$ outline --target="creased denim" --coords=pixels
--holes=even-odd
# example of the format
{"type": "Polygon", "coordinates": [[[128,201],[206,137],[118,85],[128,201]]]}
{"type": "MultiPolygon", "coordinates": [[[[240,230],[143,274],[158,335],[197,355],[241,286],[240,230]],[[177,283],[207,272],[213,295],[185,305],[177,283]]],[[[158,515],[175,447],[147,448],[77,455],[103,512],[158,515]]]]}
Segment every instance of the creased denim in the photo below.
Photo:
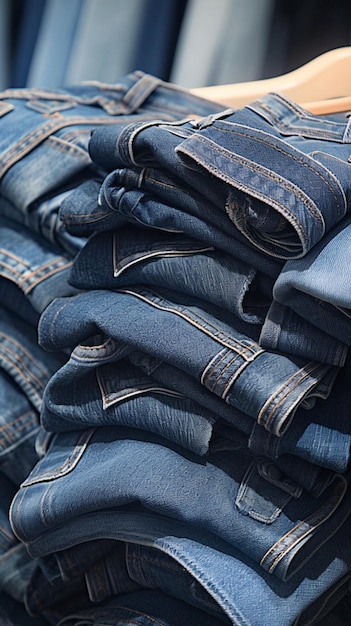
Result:
{"type": "MultiPolygon", "coordinates": [[[[197,239],[253,266],[263,274],[271,278],[276,278],[282,265],[281,262],[266,255],[249,245],[231,221],[225,221],[223,214],[215,205],[208,194],[203,195],[198,191],[186,186],[172,174],[168,175],[162,168],[117,168],[105,177],[102,183],[97,181],[87,181],[79,186],[63,200],[60,209],[60,216],[68,231],[75,235],[86,236],[92,233],[117,229],[124,225],[129,224],[155,229],[160,233],[180,234],[197,239]]],[[[176,159],[173,144],[164,148],[169,160],[176,159]]],[[[111,134],[117,143],[118,133],[116,128],[106,128],[106,134],[111,134]]],[[[108,163],[110,156],[112,165],[115,159],[115,151],[112,155],[106,155],[108,163]]],[[[95,143],[102,139],[100,134],[96,140],[94,135],[95,143]]]]}
{"type": "Polygon", "coordinates": [[[35,313],[40,314],[49,303],[60,294],[64,297],[79,292],[69,284],[68,280],[72,264],[72,257],[66,253],[58,246],[49,242],[13,220],[0,216],[0,272],[2,303],[18,314],[17,306],[26,320],[31,319],[37,325],[38,317],[35,313]],[[15,295],[15,286],[19,293],[15,295]],[[23,303],[26,298],[29,304],[23,303]],[[28,309],[34,309],[33,313],[28,309]]]}
{"type": "Polygon", "coordinates": [[[337,372],[336,368],[312,361],[308,362],[263,350],[250,334],[244,334],[248,326],[251,330],[255,325],[245,324],[237,318],[226,317],[222,311],[220,316],[199,307],[183,295],[137,287],[112,291],[94,290],[67,298],[57,298],[44,310],[39,323],[39,343],[44,349],[57,350],[76,346],[84,342],[87,355],[101,342],[101,335],[114,340],[118,345],[120,341],[173,364],[193,376],[212,392],[264,425],[271,433],[280,434],[285,430],[291,421],[297,406],[315,396],[328,397],[337,372]],[[92,340],[98,334],[100,338],[92,340]]]}
{"type": "MultiPolygon", "coordinates": [[[[304,319],[310,321],[327,336],[331,336],[344,345],[344,353],[351,345],[351,270],[350,266],[351,246],[351,215],[343,219],[313,249],[301,259],[287,262],[276,280],[274,287],[274,300],[281,306],[286,305],[304,319]]],[[[302,336],[299,343],[306,341],[306,337],[302,336]]],[[[284,329],[289,332],[288,326],[284,329]]]]}
{"type": "Polygon", "coordinates": [[[137,71],[121,78],[117,83],[111,85],[93,81],[62,89],[50,90],[30,88],[8,89],[0,93],[0,115],[1,129],[0,152],[0,213],[17,220],[36,232],[65,247],[71,252],[81,247],[81,242],[76,242],[66,231],[58,217],[58,211],[63,194],[70,191],[80,182],[95,175],[101,176],[101,170],[93,166],[87,150],[91,131],[101,125],[120,124],[121,120],[150,119],[175,120],[193,114],[201,116],[220,110],[220,105],[198,97],[180,87],[166,83],[156,77],[137,71]]]}
{"type": "Polygon", "coordinates": [[[12,527],[20,540],[30,545],[51,529],[61,528],[75,518],[94,512],[139,504],[143,511],[152,511],[163,518],[180,521],[186,526],[210,531],[241,550],[264,570],[284,580],[289,579],[309,560],[318,559],[321,549],[332,535],[337,534],[349,515],[349,497],[347,477],[335,474],[317,497],[312,497],[270,463],[252,456],[245,451],[210,453],[206,463],[185,454],[179,449],[166,446],[163,439],[134,429],[114,427],[101,427],[94,429],[58,434],[53,437],[47,453],[37,464],[22,485],[12,502],[10,516],[12,527]]]}
{"type": "Polygon", "coordinates": [[[0,591],[7,594],[17,602],[23,603],[27,586],[36,565],[36,561],[30,557],[24,544],[17,539],[11,528],[8,516],[8,511],[12,500],[16,492],[17,488],[16,484],[4,475],[0,473],[0,490],[1,495],[0,506],[0,591]]]}
{"type": "Polygon", "coordinates": [[[197,297],[238,315],[244,320],[253,323],[262,323],[266,315],[272,298],[273,280],[261,273],[257,269],[234,257],[216,249],[212,246],[205,246],[199,241],[180,235],[145,229],[130,225],[122,228],[92,235],[74,260],[70,274],[70,283],[80,289],[112,289],[139,284],[167,287],[171,285],[174,290],[197,297]]]}
{"type": "Polygon", "coordinates": [[[157,383],[125,359],[112,360],[113,355],[107,356],[111,342],[103,342],[88,359],[86,350],[75,349],[68,363],[52,376],[45,390],[45,397],[41,414],[41,422],[48,431],[58,432],[105,425],[120,425],[133,426],[159,435],[201,456],[208,453],[213,427],[218,417],[196,403],[192,398],[157,383]],[[101,365],[97,364],[100,355],[101,365]]]}
{"type": "Polygon", "coordinates": [[[255,246],[269,254],[285,259],[302,257],[327,234],[350,211],[350,120],[313,115],[280,94],[269,94],[236,112],[230,112],[225,116],[214,116],[198,123],[198,132],[193,134],[177,148],[178,156],[191,168],[196,168],[227,184],[227,194],[224,198],[223,209],[245,237],[255,246]]]}
{"type": "Polygon", "coordinates": [[[75,612],[59,621],[58,626],[100,626],[112,624],[116,626],[161,626],[183,626],[188,623],[194,626],[223,626],[223,621],[212,616],[207,612],[197,609],[182,601],[156,590],[145,590],[121,596],[98,608],[80,612],[75,612]]]}
{"type": "Polygon", "coordinates": [[[167,554],[196,579],[217,603],[234,624],[238,623],[247,626],[262,626],[262,615],[269,618],[269,623],[275,626],[308,626],[329,606],[335,606],[334,598],[336,593],[338,599],[347,592],[350,581],[350,553],[344,549],[347,544],[349,531],[347,523],[343,525],[338,535],[330,538],[318,559],[309,561],[294,577],[287,581],[282,581],[257,567],[239,551],[203,529],[184,527],[182,523],[135,510],[129,512],[123,509],[98,512],[80,516],[63,527],[48,531],[29,546],[32,554],[44,554],[60,551],[78,543],[107,537],[153,547],[167,554]]]}

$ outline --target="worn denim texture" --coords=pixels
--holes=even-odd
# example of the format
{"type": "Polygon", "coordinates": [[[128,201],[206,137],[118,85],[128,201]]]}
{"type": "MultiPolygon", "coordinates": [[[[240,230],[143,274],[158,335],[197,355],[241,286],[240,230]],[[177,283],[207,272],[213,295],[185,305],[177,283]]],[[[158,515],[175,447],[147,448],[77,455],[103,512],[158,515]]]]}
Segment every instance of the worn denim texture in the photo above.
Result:
{"type": "Polygon", "coordinates": [[[262,273],[256,268],[233,256],[216,249],[212,246],[205,246],[198,240],[179,235],[129,225],[115,230],[93,234],[74,260],[70,274],[70,283],[80,289],[112,289],[139,284],[166,287],[172,286],[175,291],[186,293],[236,314],[245,321],[253,323],[262,323],[266,315],[272,298],[273,280],[262,273]]]}
{"type": "Polygon", "coordinates": [[[289,579],[310,559],[314,559],[329,538],[338,531],[349,514],[349,500],[346,477],[335,474],[316,497],[312,497],[270,463],[253,457],[245,450],[215,452],[209,454],[206,463],[183,453],[180,449],[167,446],[163,439],[134,429],[102,426],[98,428],[59,434],[54,436],[46,454],[37,464],[21,486],[11,505],[11,525],[20,540],[31,545],[50,529],[60,528],[76,517],[96,512],[140,503],[141,508],[183,523],[186,531],[187,526],[211,531],[245,553],[264,570],[282,579],[289,579]]]}
{"type": "Polygon", "coordinates": [[[217,619],[205,611],[199,610],[184,602],[157,590],[141,591],[123,595],[98,608],[71,614],[59,621],[57,626],[78,626],[82,625],[97,626],[107,626],[111,624],[115,626],[156,626],[183,626],[188,623],[194,626],[219,626],[230,622],[217,619]]]}
{"type": "Polygon", "coordinates": [[[0,216],[0,272],[2,304],[17,313],[21,311],[24,319],[33,321],[36,327],[40,314],[51,301],[59,295],[66,296],[79,292],[68,283],[72,262],[72,257],[66,253],[57,245],[51,243],[13,220],[0,216]]]}
{"type": "Polygon", "coordinates": [[[63,198],[82,181],[96,176],[101,178],[101,170],[93,166],[87,150],[91,131],[101,125],[120,124],[122,120],[149,119],[175,120],[193,114],[201,116],[220,110],[220,105],[195,96],[188,91],[142,72],[137,71],[123,77],[113,85],[92,81],[64,89],[50,90],[32,88],[8,89],[0,94],[1,137],[0,146],[0,213],[24,224],[44,237],[60,244],[70,252],[76,252],[83,243],[68,233],[58,216],[59,208],[63,198]]]}
{"type": "MultiPolygon", "coordinates": [[[[103,181],[98,206],[89,214],[77,200],[77,223],[97,224],[97,215],[104,222],[105,216],[121,224],[125,219],[158,228],[170,228],[176,224],[189,234],[188,226],[184,227],[184,217],[193,224],[198,217],[193,205],[201,206],[201,229],[197,226],[198,233],[205,233],[204,223],[211,231],[219,219],[235,242],[242,244],[242,237],[250,244],[252,263],[257,264],[256,252],[263,252],[265,258],[300,261],[317,244],[324,245],[326,236],[349,220],[347,215],[349,203],[348,122],[311,116],[280,96],[272,94],[238,111],[225,111],[197,122],[185,121],[168,124],[142,122],[94,132],[89,147],[92,158],[101,165],[117,168],[103,181]],[[174,199],[173,212],[165,202],[167,188],[174,199]],[[158,167],[163,175],[154,175],[158,167]],[[203,199],[201,205],[197,200],[199,196],[203,199]],[[134,166],[134,179],[130,172],[134,166]]],[[[296,305],[302,317],[283,312],[287,302],[286,293],[281,296],[282,311],[274,304],[262,332],[262,345],[268,349],[278,350],[342,366],[350,339],[348,324],[347,304],[338,305],[340,298],[331,285],[332,278],[327,272],[323,287],[323,297],[320,305],[318,297],[307,297],[309,273],[297,294],[296,305]]],[[[72,206],[66,211],[63,203],[63,219],[72,223],[72,206]]],[[[329,256],[327,251],[319,259],[318,272],[323,259],[329,256]]],[[[224,243],[220,237],[214,245],[222,247],[224,243]]],[[[285,275],[282,271],[279,276],[282,286],[285,275]]],[[[263,261],[263,272],[269,271],[263,261]]],[[[340,284],[341,297],[344,290],[340,284]]]]}
{"type": "MultiPolygon", "coordinates": [[[[350,378],[350,357],[346,361],[345,366],[338,369],[337,376],[328,399],[318,398],[308,406],[302,404],[297,408],[291,423],[284,433],[277,436],[265,429],[263,425],[253,424],[249,415],[226,403],[212,393],[187,373],[164,361],[139,351],[129,353],[128,359],[143,371],[161,384],[191,397],[202,406],[210,409],[216,415],[250,437],[248,443],[253,452],[278,460],[281,455],[290,454],[319,467],[324,467],[334,471],[343,473],[347,470],[350,460],[351,426],[348,419],[351,407],[351,399],[348,393],[348,386],[350,378]]],[[[296,468],[301,469],[302,475],[298,481],[300,483],[303,475],[308,479],[309,471],[296,461],[296,468]]]]}
{"type": "Polygon", "coordinates": [[[267,352],[251,337],[253,325],[244,323],[235,316],[229,316],[220,310],[208,310],[182,294],[161,290],[154,291],[143,287],[134,287],[112,291],[93,290],[67,298],[57,298],[44,310],[39,323],[39,343],[44,349],[53,350],[72,348],[84,342],[87,355],[101,343],[101,335],[116,342],[117,349],[121,341],[133,348],[142,350],[173,364],[195,377],[208,389],[265,426],[270,432],[281,433],[287,428],[292,419],[297,406],[315,396],[328,397],[337,372],[336,368],[317,362],[290,358],[284,355],[267,352]],[[251,334],[246,334],[249,326],[251,334]]]}
{"type": "MultiPolygon", "coordinates": [[[[274,287],[274,298],[277,308],[286,306],[307,321],[312,321],[313,325],[327,335],[333,337],[343,345],[344,356],[351,344],[351,297],[350,293],[351,275],[350,262],[351,216],[349,214],[340,222],[307,254],[303,258],[287,262],[276,280],[274,287]]],[[[307,340],[308,334],[304,332],[300,339],[300,343],[307,340]]],[[[283,327],[288,334],[290,331],[290,325],[283,322],[283,327]]],[[[268,312],[267,320],[271,318],[268,312]]]]}
{"type": "MultiPolygon", "coordinates": [[[[338,447],[327,447],[325,460],[319,452],[318,431],[314,434],[312,418],[317,412],[299,408],[297,417],[285,434],[279,437],[268,433],[263,427],[253,425],[251,417],[220,399],[183,371],[158,359],[136,351],[129,352],[128,346],[121,345],[117,348],[114,342],[107,340],[88,352],[84,346],[75,348],[69,360],[56,372],[52,375],[45,388],[41,413],[41,423],[50,432],[60,432],[104,425],[122,425],[135,427],[161,436],[167,441],[175,443],[197,455],[206,457],[209,451],[237,451],[248,447],[259,457],[271,458],[284,474],[288,476],[310,493],[317,495],[330,478],[328,470],[345,472],[349,456],[350,435],[337,428],[329,413],[325,411],[326,426],[330,422],[331,433],[336,439],[338,447]],[[304,429],[309,428],[310,439],[304,435],[304,429]]],[[[344,421],[348,409],[346,403],[340,409],[340,422],[344,421]]]]}
{"type": "MultiPolygon", "coordinates": [[[[271,258],[250,246],[231,221],[225,221],[225,217],[214,204],[209,194],[203,195],[185,184],[174,175],[165,173],[161,163],[161,168],[153,167],[117,168],[105,177],[102,184],[97,181],[88,181],[77,187],[62,203],[60,209],[60,216],[70,233],[82,236],[113,229],[129,224],[155,229],[161,233],[165,232],[184,235],[194,238],[225,252],[253,266],[263,274],[271,278],[276,278],[282,265],[281,261],[271,258]]],[[[179,139],[168,134],[169,144],[163,148],[168,161],[179,163],[173,148],[179,143],[179,139]]],[[[108,127],[102,137],[93,135],[96,144],[103,143],[104,135],[111,136],[111,151],[114,140],[117,144],[119,136],[116,128],[108,127]]],[[[106,154],[106,167],[113,166],[117,151],[106,154]]]]}
{"type": "MultiPolygon", "coordinates": [[[[187,624],[262,626],[262,618],[273,626],[305,626],[342,615],[350,586],[351,556],[347,547],[350,504],[349,475],[348,381],[349,377],[347,284],[348,164],[345,160],[350,124],[330,119],[317,120],[276,94],[235,112],[197,101],[198,111],[175,112],[174,89],[138,72],[122,80],[135,109],[112,114],[109,89],[96,83],[65,91],[53,102],[48,93],[28,102],[27,94],[6,103],[3,121],[23,108],[28,125],[44,122],[27,151],[7,152],[0,184],[0,214],[4,229],[0,295],[4,293],[4,310],[19,319],[16,330],[28,325],[36,335],[15,336],[23,362],[19,367],[9,357],[13,344],[5,340],[3,389],[14,402],[16,449],[5,448],[4,460],[16,461],[26,444],[32,453],[13,478],[9,536],[15,544],[4,553],[13,567],[3,569],[2,590],[24,603],[28,612],[58,626],[107,623],[173,626],[187,624]],[[68,152],[54,182],[39,161],[51,166],[60,149],[68,152]],[[346,270],[339,282],[324,271],[331,257],[346,270]],[[21,439],[20,426],[26,403],[32,406],[28,435],[21,439]],[[154,114],[164,96],[173,111],[157,119],[154,114]],[[32,176],[27,199],[19,183],[32,176]],[[40,367],[49,364],[49,372],[40,377],[40,367]],[[197,112],[208,117],[188,119],[197,112]],[[28,353],[40,361],[31,365],[28,353]]],[[[191,96],[175,89],[183,106],[191,96]]],[[[9,415],[6,432],[12,438],[9,415]]]]}
{"type": "Polygon", "coordinates": [[[190,168],[196,168],[227,184],[226,194],[223,198],[223,209],[245,237],[255,246],[271,255],[287,259],[302,257],[327,234],[350,211],[350,120],[313,115],[280,94],[269,94],[236,112],[229,112],[224,116],[214,116],[198,123],[198,131],[180,145],[176,152],[190,168]]]}
{"type": "MultiPolygon", "coordinates": [[[[309,625],[328,608],[332,607],[348,591],[350,580],[350,554],[345,549],[349,532],[347,522],[340,530],[338,535],[330,538],[318,559],[309,561],[294,577],[287,581],[282,581],[257,567],[239,551],[203,529],[189,527],[184,535],[184,524],[164,517],[160,518],[148,512],[142,512],[134,507],[134,510],[105,510],[80,516],[62,527],[50,530],[30,545],[31,554],[44,555],[64,550],[78,543],[95,541],[107,538],[130,542],[155,548],[170,556],[180,567],[180,573],[187,572],[196,579],[234,624],[238,623],[247,626],[262,626],[262,615],[269,617],[269,623],[275,626],[309,625]]],[[[164,585],[168,584],[165,576],[164,585]]]]}

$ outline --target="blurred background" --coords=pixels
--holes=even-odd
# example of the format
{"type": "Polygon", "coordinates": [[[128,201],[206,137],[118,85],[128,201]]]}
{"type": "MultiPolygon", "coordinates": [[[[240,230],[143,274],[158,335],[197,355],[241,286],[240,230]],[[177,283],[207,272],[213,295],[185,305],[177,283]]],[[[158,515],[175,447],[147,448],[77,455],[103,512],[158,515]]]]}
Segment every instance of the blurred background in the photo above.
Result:
{"type": "Polygon", "coordinates": [[[150,73],[164,80],[192,88],[273,77],[294,69],[327,50],[351,44],[351,0],[220,0],[0,0],[0,89],[11,87],[32,87],[53,88],[77,83],[86,80],[114,82],[123,75],[137,69],[150,73]]]}

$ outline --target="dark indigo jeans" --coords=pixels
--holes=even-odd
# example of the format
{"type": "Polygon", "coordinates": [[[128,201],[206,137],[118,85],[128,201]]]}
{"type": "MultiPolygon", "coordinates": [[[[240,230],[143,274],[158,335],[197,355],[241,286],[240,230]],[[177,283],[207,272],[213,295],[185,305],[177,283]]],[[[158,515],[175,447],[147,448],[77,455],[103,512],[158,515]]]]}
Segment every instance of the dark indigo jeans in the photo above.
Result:
{"type": "Polygon", "coordinates": [[[24,224],[38,233],[74,253],[81,247],[81,241],[68,233],[58,216],[58,211],[63,198],[83,180],[101,177],[101,169],[94,167],[88,152],[88,144],[92,130],[102,125],[119,124],[123,121],[159,119],[172,121],[193,115],[203,116],[221,110],[221,106],[196,96],[186,90],[139,71],[123,76],[116,84],[105,84],[94,81],[63,89],[49,90],[30,88],[8,89],[0,93],[0,213],[24,224]]]}

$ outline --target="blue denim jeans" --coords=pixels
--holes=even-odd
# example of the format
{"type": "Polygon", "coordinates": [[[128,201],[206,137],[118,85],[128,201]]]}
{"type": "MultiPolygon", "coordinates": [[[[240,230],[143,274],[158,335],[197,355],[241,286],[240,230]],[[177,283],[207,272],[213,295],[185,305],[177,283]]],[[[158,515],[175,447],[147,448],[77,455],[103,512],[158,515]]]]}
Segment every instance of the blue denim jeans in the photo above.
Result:
{"type": "MultiPolygon", "coordinates": [[[[274,333],[284,350],[284,344],[281,340],[282,332],[287,336],[293,329],[284,310],[287,307],[308,323],[311,319],[314,326],[324,334],[332,337],[340,343],[341,364],[347,350],[351,345],[351,297],[350,293],[351,275],[349,264],[350,254],[351,222],[351,215],[347,215],[307,254],[303,258],[287,262],[276,280],[274,287],[274,304],[278,314],[283,308],[283,318],[282,325],[275,324],[274,333]]],[[[306,342],[306,334],[302,328],[299,344],[306,342]]],[[[268,312],[267,323],[270,319],[270,312],[268,312]]]]}
{"type": "MultiPolygon", "coordinates": [[[[351,374],[350,370],[351,364],[350,358],[346,359],[345,367],[339,368],[335,382],[328,398],[318,398],[310,406],[302,405],[298,407],[288,428],[278,436],[266,430],[263,425],[253,424],[249,415],[224,402],[191,376],[173,365],[139,351],[129,353],[128,359],[157,382],[194,399],[199,405],[211,410],[215,415],[248,436],[248,446],[254,453],[279,460],[281,456],[291,455],[312,465],[329,469],[336,472],[346,473],[350,460],[351,428],[348,418],[351,409],[349,396],[347,390],[351,374]]],[[[295,459],[295,467],[301,469],[302,474],[297,481],[300,485],[304,475],[307,480],[310,472],[295,459]]]]}
{"type": "MultiPolygon", "coordinates": [[[[188,625],[195,626],[222,626],[223,621],[212,616],[206,612],[199,610],[184,602],[157,590],[144,590],[121,596],[98,608],[93,608],[82,612],[76,611],[59,621],[57,626],[77,626],[81,625],[98,626],[145,626],[182,626],[188,625]]],[[[229,620],[223,623],[230,624],[229,620]]]]}
{"type": "Polygon", "coordinates": [[[48,90],[29,88],[5,90],[0,95],[1,136],[0,145],[0,213],[21,222],[46,238],[59,243],[72,253],[81,247],[81,242],[69,234],[58,217],[58,209],[63,198],[83,180],[101,176],[101,170],[93,166],[88,151],[88,144],[92,130],[103,125],[119,124],[123,121],[159,119],[166,120],[180,119],[194,114],[201,116],[221,110],[221,106],[191,94],[188,90],[166,83],[153,76],[137,71],[121,78],[117,83],[110,85],[97,82],[90,82],[64,89],[48,90]]]}
{"type": "Polygon", "coordinates": [[[2,336],[2,341],[0,345],[0,364],[3,370],[12,378],[29,400],[38,413],[41,407],[44,388],[50,377],[67,359],[63,353],[54,351],[50,354],[38,345],[36,328],[26,322],[4,307],[0,307],[0,321],[2,336]]]}
{"type": "Polygon", "coordinates": [[[2,304],[36,325],[40,314],[44,309],[55,297],[71,295],[79,291],[68,283],[72,262],[72,257],[66,253],[58,246],[44,239],[24,226],[17,223],[13,220],[0,216],[0,292],[2,304]]]}
{"type": "MultiPolygon", "coordinates": [[[[43,615],[56,625],[61,618],[86,609],[91,617],[97,619],[99,615],[99,606],[110,607],[114,606],[116,610],[116,620],[119,614],[117,608],[121,609],[123,594],[127,594],[132,599],[143,589],[163,591],[169,599],[170,604],[177,604],[176,597],[180,604],[185,603],[188,608],[188,616],[183,614],[184,624],[191,623],[196,616],[196,612],[193,607],[200,610],[200,615],[211,624],[211,615],[227,623],[228,619],[218,605],[196,580],[181,568],[167,555],[158,551],[153,552],[147,547],[127,543],[114,540],[99,540],[87,543],[80,543],[69,548],[38,560],[39,565],[30,582],[26,599],[26,605],[31,615],[43,615]],[[143,570],[141,565],[144,561],[147,569],[149,563],[157,572],[143,570]],[[56,569],[53,562],[56,558],[56,569]]],[[[157,594],[159,605],[159,617],[166,620],[167,610],[162,599],[163,593],[157,594]]]]}
{"type": "Polygon", "coordinates": [[[136,429],[101,426],[97,428],[54,435],[46,453],[22,484],[12,503],[10,512],[11,524],[18,538],[31,547],[49,531],[62,528],[76,518],[103,510],[123,508],[134,510],[151,511],[162,518],[181,522],[185,533],[193,528],[210,532],[237,547],[264,570],[284,580],[289,579],[308,561],[321,558],[325,544],[331,536],[338,533],[349,513],[349,494],[347,488],[347,478],[335,473],[316,497],[312,497],[270,462],[254,457],[245,450],[212,452],[208,455],[206,463],[176,447],[165,445],[165,440],[136,429]]]}
{"type": "Polygon", "coordinates": [[[233,624],[243,624],[250,626],[262,626],[262,617],[273,626],[309,626],[334,606],[348,592],[350,583],[350,554],[346,548],[349,532],[348,523],[344,524],[339,533],[330,538],[318,558],[309,560],[290,580],[282,581],[256,566],[239,551],[203,529],[187,528],[187,533],[182,523],[164,517],[160,518],[148,512],[121,510],[104,510],[82,515],[61,527],[49,530],[29,547],[32,554],[52,554],[85,542],[87,550],[91,542],[106,538],[128,542],[129,563],[135,558],[134,566],[129,570],[133,578],[161,587],[170,595],[176,592],[189,604],[206,600],[206,591],[212,601],[208,603],[208,608],[218,605],[233,624]],[[140,545],[143,549],[133,548],[131,543],[140,545]]]}
{"type": "Polygon", "coordinates": [[[140,284],[167,287],[171,285],[174,290],[197,297],[238,315],[243,320],[253,323],[262,323],[266,315],[272,298],[273,280],[245,262],[210,246],[205,246],[198,240],[188,238],[181,234],[174,234],[129,225],[116,230],[97,233],[90,237],[85,245],[75,258],[70,275],[70,283],[80,289],[112,289],[140,284]]]}
{"type": "MultiPolygon", "coordinates": [[[[105,177],[102,184],[96,181],[86,181],[76,188],[62,203],[60,209],[60,216],[68,231],[75,235],[86,236],[96,232],[115,230],[129,224],[154,229],[159,233],[181,234],[201,241],[206,245],[213,246],[258,269],[260,273],[276,279],[283,262],[270,257],[249,245],[232,222],[223,220],[223,215],[209,198],[209,194],[201,195],[198,191],[186,186],[175,176],[165,174],[162,164],[159,168],[143,167],[117,168],[105,177]]],[[[168,159],[177,159],[174,148],[179,142],[179,138],[165,148],[168,159]]],[[[106,135],[111,135],[117,143],[118,132],[116,128],[105,128],[106,135]]],[[[107,152],[106,161],[112,165],[114,156],[107,152]]],[[[104,137],[99,136],[104,151],[104,137]]]]}
{"type": "Polygon", "coordinates": [[[1,336],[0,349],[0,404],[1,408],[0,425],[0,468],[15,484],[19,485],[39,458],[35,449],[36,438],[39,431],[39,418],[45,385],[56,370],[63,365],[67,357],[60,352],[48,353],[38,345],[36,328],[31,323],[27,322],[14,312],[0,306],[0,332],[1,336]]]}
{"type": "MultiPolygon", "coordinates": [[[[204,226],[213,228],[213,215],[219,214],[234,242],[245,240],[250,244],[252,264],[257,266],[258,260],[255,256],[258,251],[275,259],[300,259],[346,218],[348,191],[348,127],[346,122],[303,116],[304,130],[296,123],[294,105],[276,96],[267,96],[262,102],[235,112],[227,111],[196,122],[187,121],[164,124],[156,122],[131,124],[109,129],[99,129],[93,133],[89,147],[92,158],[99,164],[116,168],[103,182],[97,207],[89,216],[80,202],[76,202],[77,222],[102,223],[106,214],[110,225],[113,217],[116,224],[128,220],[159,228],[178,227],[189,234],[189,226],[184,227],[184,209],[187,223],[194,225],[194,204],[200,208],[202,220],[196,224],[197,235],[203,238],[204,226]],[[157,167],[168,172],[167,184],[161,185],[162,176],[155,174],[157,167]],[[173,199],[173,205],[165,204],[166,190],[172,189],[168,196],[173,199]],[[197,200],[199,194],[204,197],[201,205],[197,200]],[[284,131],[283,140],[278,134],[284,131]],[[134,181],[131,171],[134,165],[134,181]]],[[[261,343],[265,347],[336,365],[342,365],[345,357],[345,344],[349,341],[347,309],[339,312],[328,304],[320,307],[319,322],[317,305],[316,323],[302,300],[300,310],[304,310],[307,321],[296,316],[288,319],[278,315],[276,305],[263,330],[261,343]],[[328,307],[332,309],[330,317],[326,314],[328,307]]],[[[72,207],[66,212],[63,204],[61,214],[72,222],[72,207]]],[[[214,245],[223,247],[220,237],[214,245]]]]}
{"type": "Polygon", "coordinates": [[[118,349],[120,342],[169,362],[191,375],[213,393],[251,417],[271,432],[281,435],[291,422],[297,406],[312,400],[314,396],[328,397],[338,369],[316,362],[290,358],[284,355],[267,352],[251,337],[256,325],[244,323],[235,316],[226,315],[221,309],[198,308],[198,303],[180,294],[163,290],[155,291],[141,287],[112,290],[92,290],[67,298],[57,298],[44,310],[39,323],[39,344],[47,350],[61,350],[80,345],[81,357],[85,351],[89,359],[93,350],[108,338],[114,340],[118,349]]]}
{"type": "Polygon", "coordinates": [[[110,131],[96,130],[92,136],[89,149],[93,160],[106,168],[108,163],[110,169],[135,166],[144,167],[164,167],[212,201],[236,227],[242,236],[256,248],[277,258],[287,259],[301,257],[310,249],[347,214],[349,199],[349,162],[350,122],[314,116],[280,95],[271,94],[237,111],[227,110],[200,120],[168,124],[150,123],[130,124],[110,131]]]}
{"type": "MultiPolygon", "coordinates": [[[[52,375],[45,388],[41,413],[41,423],[46,430],[54,433],[105,425],[123,425],[146,430],[182,447],[196,455],[205,457],[211,451],[229,451],[233,453],[249,447],[260,456],[271,458],[284,474],[292,479],[310,493],[317,495],[329,479],[328,471],[323,469],[323,458],[317,466],[314,461],[319,459],[313,447],[316,440],[311,441],[310,451],[295,438],[284,435],[277,437],[271,435],[262,427],[253,427],[251,417],[236,409],[204,389],[202,385],[174,366],[139,352],[128,352],[128,347],[106,340],[87,353],[86,349],[78,347],[73,351],[68,362],[52,375]],[[309,453],[314,462],[310,462],[309,453]],[[296,452],[299,458],[297,463],[296,452]]],[[[340,433],[340,446],[330,449],[329,456],[336,458],[335,467],[329,462],[327,469],[347,471],[341,461],[347,462],[349,451],[346,446],[350,438],[340,433]]],[[[296,427],[301,438],[301,422],[309,421],[309,411],[301,409],[296,421],[296,427]]],[[[344,418],[347,403],[339,415],[344,418]]],[[[287,432],[294,429],[294,422],[287,432]]]]}
{"type": "Polygon", "coordinates": [[[39,413],[33,406],[24,393],[20,390],[15,382],[4,371],[0,369],[0,472],[9,478],[15,485],[19,485],[26,477],[38,460],[38,456],[35,449],[36,438],[39,430],[39,413]]]}
{"type": "MultiPolygon", "coordinates": [[[[346,357],[349,349],[345,323],[343,328],[333,325],[333,315],[329,316],[326,310],[323,325],[328,331],[324,331],[314,323],[321,325],[318,318],[318,309],[324,310],[325,305],[321,301],[310,304],[310,318],[306,320],[306,313],[302,313],[305,317],[298,314],[289,306],[280,303],[273,299],[270,306],[262,327],[259,342],[265,349],[301,356],[340,367],[344,366],[346,357]],[[334,336],[339,334],[339,340],[334,336]],[[313,311],[314,304],[316,305],[313,311]]],[[[295,308],[294,300],[286,299],[285,302],[289,302],[295,308]]]]}
{"type": "Polygon", "coordinates": [[[16,492],[16,485],[7,477],[0,472],[0,490],[1,495],[0,506],[0,535],[1,539],[0,552],[0,591],[6,594],[16,602],[23,604],[27,587],[36,566],[36,560],[30,557],[24,544],[20,542],[14,534],[11,528],[8,516],[8,511],[12,500],[16,492]]]}
{"type": "Polygon", "coordinates": [[[133,426],[161,436],[201,456],[207,455],[214,425],[219,418],[209,410],[196,403],[192,398],[157,383],[125,358],[117,359],[116,351],[112,349],[114,344],[108,341],[97,347],[94,354],[83,351],[81,360],[79,354],[80,350],[76,349],[67,363],[52,376],[46,387],[41,416],[41,423],[48,431],[59,432],[104,425],[118,425],[133,426]]]}
{"type": "Polygon", "coordinates": [[[271,255],[287,259],[302,257],[342,220],[350,209],[349,159],[351,132],[350,120],[313,115],[280,94],[269,94],[236,112],[231,111],[198,122],[198,130],[178,147],[177,154],[189,171],[198,170],[211,176],[211,184],[215,185],[215,180],[219,181],[218,189],[223,189],[222,184],[226,182],[226,192],[222,199],[224,210],[243,235],[256,247],[271,255]]]}
{"type": "Polygon", "coordinates": [[[350,464],[351,436],[351,425],[348,418],[351,410],[351,399],[349,391],[351,372],[351,356],[349,355],[344,366],[340,369],[331,393],[327,399],[317,399],[315,404],[308,411],[299,407],[290,426],[281,437],[276,437],[259,425],[255,425],[251,433],[249,444],[250,449],[256,454],[263,454],[268,457],[275,459],[279,458],[280,454],[292,454],[304,459],[318,466],[328,468],[332,471],[346,473],[350,464]]]}

